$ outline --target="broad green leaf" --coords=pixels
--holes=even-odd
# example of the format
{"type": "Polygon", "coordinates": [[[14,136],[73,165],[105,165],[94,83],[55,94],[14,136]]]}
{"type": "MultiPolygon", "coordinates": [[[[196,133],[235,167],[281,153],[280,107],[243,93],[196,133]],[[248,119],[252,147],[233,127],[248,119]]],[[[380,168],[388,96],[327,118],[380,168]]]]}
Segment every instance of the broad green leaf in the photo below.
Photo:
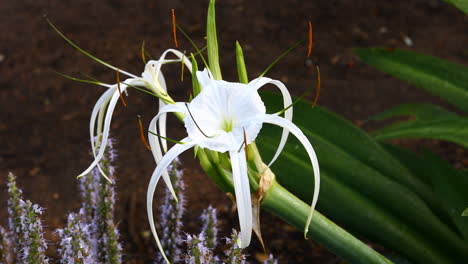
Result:
{"type": "MultiPolygon", "coordinates": [[[[410,188],[421,197],[433,208],[441,208],[440,201],[434,198],[431,188],[409,172],[407,168],[405,167],[364,131],[358,128],[350,122],[328,111],[319,107],[312,108],[311,104],[301,102],[294,106],[294,123],[301,125],[306,123],[309,127],[308,130],[334,145],[349,155],[397,182],[410,188]]],[[[281,107],[282,103],[281,98],[272,93],[261,93],[263,99],[267,106],[273,108],[267,112],[277,112],[281,107]]],[[[312,137],[311,142],[314,146],[315,141],[312,137]]],[[[266,161],[270,157],[264,157],[266,161]]]]}
{"type": "Polygon", "coordinates": [[[382,48],[355,48],[354,53],[367,63],[376,68],[424,89],[433,94],[438,96],[465,111],[468,112],[468,67],[450,62],[434,57],[410,51],[395,49],[397,50],[389,50],[382,48]]]}
{"type": "MultiPolygon", "coordinates": [[[[322,188],[332,188],[326,184],[331,181],[327,175],[331,175],[343,186],[354,189],[359,192],[363,199],[370,199],[376,208],[352,207],[357,211],[350,212],[355,218],[364,214],[372,214],[373,210],[383,210],[385,215],[391,214],[401,224],[408,225],[422,234],[423,238],[431,240],[455,254],[466,257],[464,243],[435,216],[420,198],[415,195],[411,190],[389,177],[384,176],[377,170],[366,164],[366,161],[374,165],[379,163],[359,159],[360,151],[375,151],[381,153],[381,156],[392,158],[387,152],[369,138],[365,140],[357,135],[355,127],[348,127],[344,122],[332,117],[326,110],[315,108],[302,102],[295,106],[295,120],[301,120],[295,122],[311,141],[318,155],[322,173],[322,188]],[[339,143],[340,139],[349,142],[355,142],[362,143],[361,146],[357,145],[355,149],[345,148],[339,143]],[[425,219],[425,225],[420,225],[420,219],[425,219]],[[332,131],[341,131],[336,134],[332,131]],[[371,149],[370,145],[376,149],[371,149]]],[[[290,140],[281,157],[272,168],[276,174],[279,181],[305,201],[311,200],[312,195],[313,178],[311,167],[301,146],[297,141],[290,140]]],[[[278,139],[274,136],[275,132],[270,126],[265,126],[257,140],[260,151],[267,156],[273,153],[278,139]]],[[[375,238],[379,237],[382,223],[375,219],[365,221],[365,219],[353,222],[355,228],[361,230],[367,229],[370,223],[377,225],[373,230],[366,231],[367,235],[371,234],[375,238]]],[[[344,202],[349,200],[335,201],[323,210],[328,214],[337,213],[332,210],[341,210],[345,207],[355,206],[344,202]]],[[[264,92],[262,96],[267,105],[275,105],[279,103],[276,97],[264,92]]],[[[331,195],[330,200],[339,191],[331,189],[329,193],[320,192],[320,200],[324,196],[331,195]]],[[[349,216],[341,215],[341,220],[350,225],[349,216]]],[[[394,247],[398,246],[389,241],[385,241],[394,247]]],[[[391,236],[390,232],[384,236],[391,236]]]]}
{"type": "Polygon", "coordinates": [[[218,80],[222,79],[221,71],[219,63],[219,54],[216,27],[215,4],[215,0],[210,0],[209,5],[207,17],[207,43],[208,61],[210,69],[214,79],[218,80]]]}
{"type": "Polygon", "coordinates": [[[431,138],[449,141],[468,147],[468,118],[459,116],[453,113],[443,109],[437,106],[425,104],[411,104],[407,105],[402,105],[384,112],[374,117],[376,120],[383,120],[388,118],[404,116],[410,118],[404,121],[397,122],[389,126],[379,130],[373,133],[376,140],[380,140],[394,138],[431,138]]]}
{"type": "Polygon", "coordinates": [[[449,3],[453,5],[462,11],[466,14],[468,14],[468,0],[444,0],[444,1],[449,3]]]}
{"type": "Polygon", "coordinates": [[[436,194],[443,202],[448,214],[450,215],[453,221],[466,240],[468,241],[468,219],[462,216],[463,212],[468,204],[468,195],[466,195],[468,190],[468,178],[463,174],[455,169],[446,161],[434,154],[426,150],[423,157],[424,161],[420,165],[426,167],[426,173],[431,176],[436,194]]]}

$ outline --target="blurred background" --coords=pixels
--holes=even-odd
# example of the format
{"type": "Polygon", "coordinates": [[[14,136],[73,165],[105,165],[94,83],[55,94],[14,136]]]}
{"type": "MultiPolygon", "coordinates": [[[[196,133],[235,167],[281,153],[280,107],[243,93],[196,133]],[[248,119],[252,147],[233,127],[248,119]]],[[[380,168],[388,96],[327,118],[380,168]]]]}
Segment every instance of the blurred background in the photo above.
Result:
{"type": "MultiPolygon", "coordinates": [[[[104,88],[75,82],[64,78],[54,72],[83,77],[85,73],[105,83],[115,83],[115,72],[95,62],[74,49],[56,34],[44,18],[49,18],[62,32],[82,48],[106,62],[137,75],[143,71],[140,49],[144,40],[147,52],[155,59],[167,48],[173,48],[170,9],[175,8],[178,23],[200,47],[204,45],[205,20],[208,1],[118,0],[24,1],[1,1],[0,9],[0,205],[6,206],[6,176],[9,171],[15,173],[26,197],[46,208],[43,218],[50,244],[56,239],[53,230],[65,224],[65,214],[80,207],[75,177],[91,163],[88,127],[92,107],[104,88]]],[[[320,65],[322,89],[318,104],[339,114],[359,125],[370,116],[402,103],[432,102],[454,109],[437,98],[366,65],[351,53],[353,47],[381,46],[408,49],[436,56],[466,65],[468,60],[468,17],[453,7],[439,0],[378,1],[362,0],[298,1],[274,1],[218,0],[217,5],[217,22],[221,64],[224,80],[237,81],[234,47],[236,39],[243,45],[249,77],[254,79],[278,56],[299,40],[307,37],[307,22],[313,22],[313,49],[311,57],[307,58],[307,46],[303,45],[293,51],[278,63],[266,76],[283,81],[294,95],[299,95],[316,83],[315,65],[320,65]]],[[[129,263],[145,263],[153,258],[155,247],[149,233],[144,202],[147,185],[155,163],[151,154],[140,141],[136,116],[141,114],[145,127],[157,112],[157,102],[149,96],[130,89],[126,109],[119,103],[115,113],[111,131],[119,157],[117,164],[117,217],[129,263]]],[[[198,229],[197,217],[209,203],[218,208],[226,236],[237,222],[231,201],[206,177],[197,162],[192,159],[193,153],[187,153],[182,159],[188,193],[186,231],[198,229]]],[[[337,263],[337,258],[310,240],[304,241],[300,232],[263,212],[262,224],[266,246],[284,263],[337,263]]],[[[171,95],[179,100],[186,100],[190,93],[190,76],[186,73],[184,81],[180,82],[180,65],[171,65],[164,71],[171,95]]],[[[429,140],[423,142],[458,166],[462,166],[464,150],[452,144],[429,140]]],[[[186,132],[182,125],[170,118],[170,138],[182,138],[186,132]]],[[[263,252],[257,240],[247,252],[253,259],[263,252]]],[[[179,34],[180,50],[194,51],[190,43],[179,34]]],[[[400,143],[416,150],[421,141],[413,140],[400,143]]],[[[0,224],[5,225],[6,210],[0,210],[0,224]]],[[[372,124],[366,124],[367,131],[374,128],[372,124]]]]}

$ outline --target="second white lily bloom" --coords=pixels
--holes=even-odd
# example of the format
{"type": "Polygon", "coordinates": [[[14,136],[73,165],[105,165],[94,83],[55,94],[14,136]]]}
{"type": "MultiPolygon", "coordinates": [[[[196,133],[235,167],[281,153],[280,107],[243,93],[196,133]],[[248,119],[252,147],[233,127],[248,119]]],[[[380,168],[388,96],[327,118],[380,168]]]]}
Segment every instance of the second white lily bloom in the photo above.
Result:
{"type": "MultiPolygon", "coordinates": [[[[229,152],[231,163],[240,227],[240,246],[244,248],[250,244],[252,229],[252,215],[251,196],[247,172],[247,163],[245,153],[245,145],[254,142],[264,123],[276,125],[283,128],[283,134],[278,149],[270,165],[274,162],[284,147],[289,131],[301,142],[308,154],[314,171],[315,187],[310,213],[307,222],[309,226],[318,197],[320,182],[320,174],[318,162],[312,145],[300,129],[291,122],[292,116],[292,107],[287,110],[284,118],[276,114],[266,114],[265,106],[258,93],[258,89],[266,84],[271,83],[277,86],[282,91],[285,107],[291,105],[291,99],[286,88],[281,82],[262,77],[254,80],[247,84],[228,82],[221,80],[214,80],[206,69],[202,72],[197,72],[197,78],[202,88],[202,92],[189,103],[180,102],[163,106],[150,124],[150,132],[155,132],[157,123],[160,117],[170,112],[176,112],[184,114],[184,121],[188,136],[182,140],[183,144],[175,144],[161,159],[156,158],[158,164],[152,175],[147,194],[147,207],[150,226],[160,251],[164,254],[156,232],[153,216],[153,197],[157,183],[172,161],[183,152],[196,146],[218,152],[229,152]]],[[[150,133],[149,137],[152,147],[159,149],[159,140],[154,134],[150,133]]]]}

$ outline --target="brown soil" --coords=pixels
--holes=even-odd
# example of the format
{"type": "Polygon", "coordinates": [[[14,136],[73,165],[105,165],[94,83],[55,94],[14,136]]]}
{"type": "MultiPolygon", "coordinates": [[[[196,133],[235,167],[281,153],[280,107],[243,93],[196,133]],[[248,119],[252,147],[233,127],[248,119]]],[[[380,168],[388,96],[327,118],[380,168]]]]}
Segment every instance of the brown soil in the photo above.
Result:
{"type": "MultiPolygon", "coordinates": [[[[175,7],[178,22],[199,45],[203,43],[207,1],[108,0],[98,1],[85,0],[67,1],[52,0],[34,1],[30,0],[18,1],[11,0],[0,2],[0,176],[0,186],[4,189],[7,171],[15,172],[26,197],[47,208],[44,218],[48,230],[63,226],[66,213],[79,207],[75,176],[89,164],[88,121],[93,105],[104,89],[67,80],[54,73],[56,71],[76,76],[85,73],[105,82],[115,82],[115,72],[100,65],[73,49],[57,35],[45,21],[45,15],[77,44],[105,61],[136,74],[144,68],[139,55],[141,43],[145,40],[147,51],[156,58],[165,49],[173,46],[170,28],[170,9],[175,7]]],[[[453,7],[436,0],[376,1],[348,1],[344,0],[322,1],[273,1],[219,0],[217,4],[218,29],[223,73],[226,80],[236,80],[234,49],[235,39],[243,45],[250,77],[256,76],[282,52],[306,35],[308,19],[314,22],[314,47],[311,59],[306,58],[306,46],[295,50],[270,71],[268,76],[282,81],[298,96],[315,82],[313,64],[321,65],[322,93],[318,103],[358,123],[371,115],[405,102],[431,102],[444,105],[439,99],[367,66],[354,57],[351,48],[358,46],[386,46],[406,48],[403,39],[407,35],[414,43],[411,49],[462,63],[467,63],[467,17],[453,7]]],[[[118,106],[111,129],[119,152],[117,217],[120,221],[127,263],[151,263],[155,247],[150,239],[143,237],[148,228],[143,200],[150,175],[155,165],[151,155],[140,141],[136,119],[138,113],[146,124],[157,111],[157,104],[151,97],[132,91],[127,99],[128,107],[118,106]]],[[[236,213],[231,210],[231,201],[212,184],[190,153],[182,157],[188,188],[187,232],[195,232],[198,228],[197,219],[202,209],[212,203],[220,210],[224,234],[236,225],[236,213]]],[[[312,241],[303,241],[302,234],[270,215],[263,213],[263,230],[267,246],[284,263],[338,263],[339,259],[312,241]]],[[[178,99],[188,98],[190,83],[188,75],[185,82],[173,82],[170,92],[178,99]]],[[[185,133],[183,127],[170,119],[172,138],[180,138],[185,133]]],[[[436,149],[450,157],[453,147],[435,141],[436,149]]],[[[247,252],[253,260],[262,250],[256,241],[247,252]]],[[[178,67],[173,66],[167,78],[178,79],[178,67]]],[[[179,37],[182,50],[192,50],[188,42],[179,37]]],[[[0,194],[1,206],[6,206],[6,194],[4,190],[0,194]]],[[[5,210],[0,210],[1,225],[5,225],[5,210]]],[[[55,239],[53,232],[48,231],[47,237],[51,240],[55,239]]]]}

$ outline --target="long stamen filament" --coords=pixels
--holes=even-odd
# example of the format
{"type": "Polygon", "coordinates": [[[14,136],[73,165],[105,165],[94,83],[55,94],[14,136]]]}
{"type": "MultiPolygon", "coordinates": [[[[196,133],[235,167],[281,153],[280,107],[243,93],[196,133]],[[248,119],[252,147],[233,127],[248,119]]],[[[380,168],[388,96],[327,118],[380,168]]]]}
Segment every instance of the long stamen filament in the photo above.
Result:
{"type": "Polygon", "coordinates": [[[151,148],[146,140],[145,136],[144,135],[144,131],[141,119],[141,116],[140,115],[136,116],[138,117],[138,121],[140,134],[140,138],[146,147],[147,149],[151,151],[151,148]]]}
{"type": "Polygon", "coordinates": [[[313,107],[315,107],[317,103],[320,93],[321,85],[320,72],[318,64],[316,67],[317,73],[317,82],[316,93],[315,98],[313,102],[313,107]]]}
{"type": "Polygon", "coordinates": [[[216,136],[218,135],[209,136],[203,132],[203,131],[199,126],[197,122],[195,120],[188,106],[188,103],[185,103],[185,105],[188,111],[191,118],[198,129],[204,136],[208,138],[212,138],[216,136]]]}
{"type": "Polygon", "coordinates": [[[179,141],[168,138],[160,135],[151,131],[147,130],[147,132],[153,135],[166,140],[173,143],[180,144],[186,144],[186,143],[179,141]]]}

